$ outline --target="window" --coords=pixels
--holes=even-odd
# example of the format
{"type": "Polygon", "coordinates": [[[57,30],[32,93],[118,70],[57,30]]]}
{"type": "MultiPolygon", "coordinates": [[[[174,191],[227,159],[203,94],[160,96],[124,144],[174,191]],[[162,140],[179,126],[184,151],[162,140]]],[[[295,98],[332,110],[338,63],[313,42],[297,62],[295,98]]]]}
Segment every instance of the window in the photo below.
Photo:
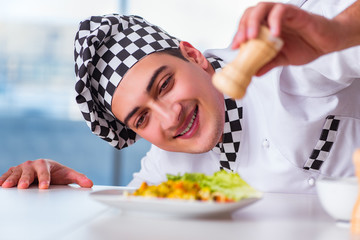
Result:
{"type": "Polygon", "coordinates": [[[137,144],[118,153],[108,144],[92,134],[81,117],[75,101],[74,83],[75,79],[73,57],[73,43],[79,22],[89,16],[113,13],[134,14],[142,16],[149,21],[160,26],[171,34],[189,42],[202,51],[209,48],[223,48],[229,46],[241,15],[247,6],[259,2],[239,0],[223,1],[213,0],[202,1],[178,0],[63,0],[59,1],[43,0],[13,0],[2,1],[0,11],[0,167],[1,174],[9,168],[25,161],[40,158],[51,158],[88,175],[97,184],[128,184],[133,172],[140,168],[139,160],[149,147],[148,143],[137,144]]]}

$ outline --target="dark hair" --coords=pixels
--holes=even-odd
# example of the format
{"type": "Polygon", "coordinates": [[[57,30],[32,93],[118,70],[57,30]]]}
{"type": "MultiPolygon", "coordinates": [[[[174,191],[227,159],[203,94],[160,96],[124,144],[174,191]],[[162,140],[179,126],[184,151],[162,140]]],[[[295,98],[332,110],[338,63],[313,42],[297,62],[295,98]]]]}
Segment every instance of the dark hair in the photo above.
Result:
{"type": "Polygon", "coordinates": [[[180,49],[181,48],[170,48],[166,49],[158,52],[161,53],[167,54],[172,56],[177,57],[185,61],[190,61],[184,57],[180,49]]]}

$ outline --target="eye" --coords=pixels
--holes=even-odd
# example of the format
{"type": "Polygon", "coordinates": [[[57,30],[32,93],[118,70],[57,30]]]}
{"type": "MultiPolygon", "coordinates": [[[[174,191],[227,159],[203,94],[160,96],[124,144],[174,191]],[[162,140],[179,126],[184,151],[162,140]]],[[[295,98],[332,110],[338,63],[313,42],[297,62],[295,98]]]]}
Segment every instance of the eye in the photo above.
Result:
{"type": "Polygon", "coordinates": [[[160,94],[165,91],[169,89],[170,89],[172,80],[172,75],[168,77],[161,85],[159,90],[159,94],[160,94]]]}
{"type": "Polygon", "coordinates": [[[145,113],[141,113],[137,119],[136,122],[135,127],[138,128],[144,127],[147,120],[148,112],[143,112],[145,113]]]}

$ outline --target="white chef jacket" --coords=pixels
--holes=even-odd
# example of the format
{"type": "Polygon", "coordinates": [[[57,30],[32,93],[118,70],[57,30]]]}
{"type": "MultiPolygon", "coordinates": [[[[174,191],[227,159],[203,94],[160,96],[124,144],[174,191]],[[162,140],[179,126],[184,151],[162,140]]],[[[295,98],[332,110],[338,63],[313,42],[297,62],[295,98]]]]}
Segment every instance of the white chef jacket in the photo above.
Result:
{"type": "MultiPolygon", "coordinates": [[[[349,49],[324,56],[304,66],[293,66],[279,67],[260,77],[254,77],[244,98],[238,101],[243,107],[242,127],[240,145],[234,170],[253,187],[261,191],[270,192],[314,193],[316,179],[323,176],[342,177],[355,175],[352,160],[353,151],[360,146],[360,47],[354,47],[349,49]],[[314,150],[322,146],[324,142],[320,137],[322,130],[328,128],[328,115],[340,121],[337,131],[330,131],[333,144],[330,151],[322,156],[323,162],[320,168],[316,170],[306,168],[311,162],[310,156],[314,150]]],[[[198,154],[167,152],[153,145],[141,162],[141,170],[134,174],[134,178],[128,186],[139,186],[141,182],[145,181],[151,184],[156,184],[166,180],[166,173],[175,174],[189,172],[200,172],[208,174],[218,171],[220,166],[219,161],[220,154],[214,151],[198,154]]],[[[309,11],[331,18],[355,1],[343,0],[298,0],[289,2],[309,11]]],[[[205,52],[205,56],[217,56],[229,63],[236,55],[236,51],[226,50],[213,50],[205,52]]]]}

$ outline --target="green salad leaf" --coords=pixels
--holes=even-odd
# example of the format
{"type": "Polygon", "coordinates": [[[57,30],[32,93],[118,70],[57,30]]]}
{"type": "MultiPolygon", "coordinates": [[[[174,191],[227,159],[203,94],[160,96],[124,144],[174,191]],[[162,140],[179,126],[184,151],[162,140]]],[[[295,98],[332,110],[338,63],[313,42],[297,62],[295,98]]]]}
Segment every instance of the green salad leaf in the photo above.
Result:
{"type": "Polygon", "coordinates": [[[201,188],[207,187],[210,188],[211,192],[218,192],[223,194],[229,198],[238,201],[244,198],[250,198],[254,197],[257,198],[261,196],[261,193],[253,188],[242,179],[238,173],[228,172],[221,170],[216,172],[212,175],[206,175],[202,173],[186,173],[182,175],[175,175],[167,174],[167,178],[174,181],[181,180],[185,180],[195,182],[199,184],[201,188]]]}
{"type": "Polygon", "coordinates": [[[200,184],[207,176],[205,174],[201,173],[184,173],[182,176],[181,174],[175,175],[167,174],[167,179],[170,180],[176,181],[181,180],[185,180],[193,182],[198,182],[200,184]]]}

